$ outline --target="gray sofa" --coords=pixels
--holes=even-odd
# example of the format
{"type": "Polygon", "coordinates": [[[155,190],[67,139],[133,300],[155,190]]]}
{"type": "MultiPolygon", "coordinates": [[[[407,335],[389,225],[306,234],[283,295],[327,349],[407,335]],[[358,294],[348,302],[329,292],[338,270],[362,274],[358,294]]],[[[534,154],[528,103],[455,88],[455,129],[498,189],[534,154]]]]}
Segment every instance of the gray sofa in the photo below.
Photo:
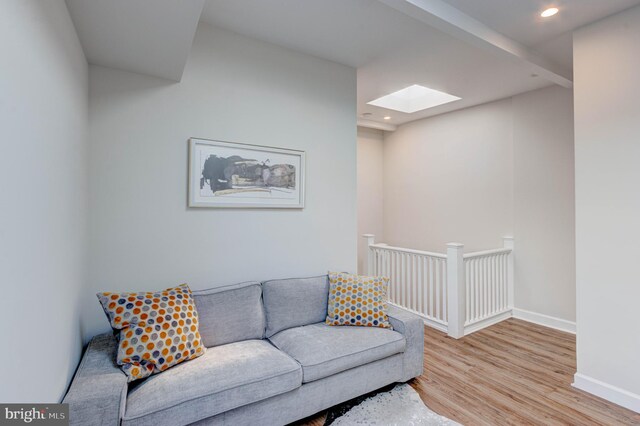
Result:
{"type": "Polygon", "coordinates": [[[389,314],[393,330],[367,327],[332,327],[324,325],[329,287],[327,276],[311,278],[253,282],[194,292],[194,298],[199,315],[200,332],[207,351],[203,356],[173,367],[162,373],[128,385],[126,376],[115,363],[116,341],[111,332],[94,337],[89,344],[64,402],[70,404],[70,420],[73,425],[122,425],[127,426],[160,425],[282,425],[298,420],[355,397],[395,382],[405,382],[423,372],[423,322],[419,317],[390,305],[389,314]]]}

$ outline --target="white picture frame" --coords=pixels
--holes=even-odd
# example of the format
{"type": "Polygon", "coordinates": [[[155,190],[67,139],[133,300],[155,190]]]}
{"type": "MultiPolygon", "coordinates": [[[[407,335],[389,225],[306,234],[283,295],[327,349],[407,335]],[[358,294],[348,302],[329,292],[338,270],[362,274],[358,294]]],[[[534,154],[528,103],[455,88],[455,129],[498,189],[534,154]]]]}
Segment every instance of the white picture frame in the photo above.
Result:
{"type": "Polygon", "coordinates": [[[273,209],[304,209],[305,191],[305,151],[197,138],[189,138],[189,163],[188,206],[196,208],[250,208],[273,209]]]}

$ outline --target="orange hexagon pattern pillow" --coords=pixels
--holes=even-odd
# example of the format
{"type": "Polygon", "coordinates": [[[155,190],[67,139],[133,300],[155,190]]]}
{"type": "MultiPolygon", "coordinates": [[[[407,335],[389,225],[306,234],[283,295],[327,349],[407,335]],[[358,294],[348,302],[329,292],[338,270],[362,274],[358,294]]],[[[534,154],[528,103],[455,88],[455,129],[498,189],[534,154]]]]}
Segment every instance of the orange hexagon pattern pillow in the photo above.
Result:
{"type": "Polygon", "coordinates": [[[182,362],[201,356],[206,351],[198,330],[198,316],[190,289],[185,283],[177,287],[157,292],[119,293],[104,292],[97,295],[113,329],[119,331],[119,346],[116,360],[128,377],[129,382],[147,377],[182,362]]]}

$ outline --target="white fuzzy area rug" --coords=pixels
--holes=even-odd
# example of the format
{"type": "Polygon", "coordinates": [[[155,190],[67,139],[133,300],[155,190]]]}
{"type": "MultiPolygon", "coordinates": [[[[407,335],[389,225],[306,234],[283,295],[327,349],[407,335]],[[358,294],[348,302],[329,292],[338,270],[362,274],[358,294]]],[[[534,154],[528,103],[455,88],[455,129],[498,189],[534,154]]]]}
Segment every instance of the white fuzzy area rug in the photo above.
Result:
{"type": "Polygon", "coordinates": [[[396,385],[391,391],[379,393],[366,399],[332,422],[331,426],[371,425],[386,426],[408,426],[412,425],[443,426],[460,426],[459,424],[430,410],[423,402],[418,394],[409,384],[396,385]]]}

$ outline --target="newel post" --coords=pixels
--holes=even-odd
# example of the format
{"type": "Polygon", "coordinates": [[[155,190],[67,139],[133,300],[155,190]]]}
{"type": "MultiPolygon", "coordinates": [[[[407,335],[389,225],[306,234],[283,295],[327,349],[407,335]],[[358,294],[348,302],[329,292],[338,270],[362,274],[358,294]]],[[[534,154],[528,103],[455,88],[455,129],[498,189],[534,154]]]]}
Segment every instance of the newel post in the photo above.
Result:
{"type": "Polygon", "coordinates": [[[464,245],[457,243],[449,243],[447,246],[447,267],[448,321],[448,336],[458,339],[464,336],[464,329],[466,305],[466,299],[464,265],[464,245]]]}
{"type": "Polygon", "coordinates": [[[503,247],[511,250],[507,257],[507,277],[508,307],[513,310],[514,304],[514,290],[515,286],[514,273],[514,255],[515,257],[514,248],[514,237],[503,237],[503,247]]]}
{"type": "Polygon", "coordinates": [[[366,241],[367,247],[367,263],[366,267],[367,275],[371,276],[375,274],[374,268],[374,264],[373,251],[370,246],[375,244],[375,234],[364,234],[363,237],[366,241]]]}

